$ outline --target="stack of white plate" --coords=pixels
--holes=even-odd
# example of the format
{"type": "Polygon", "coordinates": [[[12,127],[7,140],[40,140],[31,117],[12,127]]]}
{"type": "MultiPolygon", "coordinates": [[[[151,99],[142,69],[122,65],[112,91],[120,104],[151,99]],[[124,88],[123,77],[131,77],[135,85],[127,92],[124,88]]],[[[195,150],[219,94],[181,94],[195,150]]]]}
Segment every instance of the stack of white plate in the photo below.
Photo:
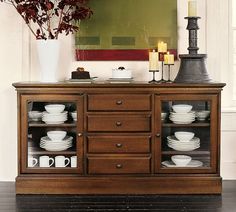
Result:
{"type": "Polygon", "coordinates": [[[45,136],[41,138],[40,143],[40,147],[43,148],[48,151],[63,151],[71,147],[72,147],[72,143],[73,137],[69,136],[67,136],[62,140],[52,140],[47,136],[45,136]]]}
{"type": "Polygon", "coordinates": [[[200,147],[200,139],[198,137],[194,137],[189,141],[185,142],[187,141],[182,141],[178,140],[174,135],[172,136],[168,136],[167,139],[168,143],[167,143],[169,147],[177,151],[192,151],[200,147]]]}
{"type": "Polygon", "coordinates": [[[64,111],[65,105],[59,104],[50,104],[45,106],[46,111],[44,111],[42,117],[42,121],[43,121],[47,124],[61,124],[65,122],[68,118],[68,112],[66,111],[64,111]]]}
{"type": "Polygon", "coordinates": [[[195,118],[196,116],[194,111],[191,111],[192,107],[191,105],[179,104],[178,105],[174,105],[172,106],[173,110],[173,112],[170,112],[170,114],[169,118],[173,123],[178,124],[189,124],[195,121],[195,118]]]}

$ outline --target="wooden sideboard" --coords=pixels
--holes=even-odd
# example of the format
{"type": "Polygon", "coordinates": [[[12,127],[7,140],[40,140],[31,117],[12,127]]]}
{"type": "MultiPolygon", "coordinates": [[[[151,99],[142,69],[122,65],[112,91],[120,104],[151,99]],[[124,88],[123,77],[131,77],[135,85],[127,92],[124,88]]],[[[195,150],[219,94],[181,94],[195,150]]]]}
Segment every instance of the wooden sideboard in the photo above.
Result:
{"type": "Polygon", "coordinates": [[[102,82],[81,84],[81,83],[22,83],[13,83],[17,91],[18,105],[18,175],[16,179],[16,194],[23,194],[220,194],[222,189],[222,180],[220,176],[220,111],[221,91],[225,84],[221,83],[201,84],[150,84],[143,82],[138,82],[123,84],[117,84],[102,82]],[[57,103],[65,105],[65,109],[68,113],[68,119],[63,123],[46,123],[40,120],[33,121],[27,116],[30,111],[44,111],[44,105],[57,103]],[[196,120],[191,123],[169,121],[169,117],[175,104],[187,104],[192,105],[195,112],[205,110],[210,111],[210,117],[205,120],[196,120]],[[72,137],[72,147],[57,151],[53,149],[42,147],[42,137],[45,137],[50,130],[65,130],[68,136],[72,137]],[[194,132],[196,137],[200,139],[199,146],[192,150],[182,149],[170,145],[176,131],[183,131],[194,132]],[[72,160],[67,167],[58,167],[55,163],[50,167],[42,167],[39,161],[41,156],[48,156],[55,160],[55,156],[64,156],[70,159],[77,155],[77,166],[72,165],[72,160]],[[175,167],[171,162],[171,156],[184,154],[192,157],[192,165],[184,167],[175,167]],[[33,168],[28,161],[32,157],[38,161],[33,168]],[[78,113],[75,121],[70,113],[74,111],[78,113]],[[166,113],[167,117],[162,121],[161,114],[166,113]]]}

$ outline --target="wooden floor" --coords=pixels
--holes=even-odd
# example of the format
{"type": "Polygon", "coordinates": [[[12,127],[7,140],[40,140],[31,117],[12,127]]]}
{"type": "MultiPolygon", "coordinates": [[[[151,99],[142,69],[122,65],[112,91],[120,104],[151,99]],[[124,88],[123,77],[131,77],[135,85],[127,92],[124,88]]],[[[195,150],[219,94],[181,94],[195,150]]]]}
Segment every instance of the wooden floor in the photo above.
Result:
{"type": "Polygon", "coordinates": [[[95,196],[59,195],[15,195],[14,183],[10,182],[0,182],[0,212],[54,212],[89,212],[93,211],[104,212],[110,212],[117,211],[121,212],[125,211],[134,212],[148,211],[152,212],[156,211],[175,212],[179,211],[184,212],[184,211],[195,212],[236,212],[236,181],[223,181],[223,191],[222,195],[168,195],[128,196],[95,196]]]}

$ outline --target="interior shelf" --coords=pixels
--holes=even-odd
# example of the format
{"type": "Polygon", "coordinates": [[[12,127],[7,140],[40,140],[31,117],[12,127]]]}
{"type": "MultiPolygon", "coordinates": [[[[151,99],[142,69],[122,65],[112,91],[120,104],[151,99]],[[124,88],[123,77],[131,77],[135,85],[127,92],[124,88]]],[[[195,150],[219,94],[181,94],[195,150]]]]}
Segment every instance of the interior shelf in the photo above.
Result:
{"type": "Polygon", "coordinates": [[[166,123],[162,123],[162,127],[209,127],[210,125],[210,123],[208,122],[193,122],[195,123],[187,124],[182,124],[166,123]]]}
{"type": "Polygon", "coordinates": [[[46,124],[43,122],[29,122],[29,127],[76,127],[77,125],[77,123],[75,122],[70,123],[56,124],[46,124]]]}
{"type": "Polygon", "coordinates": [[[162,151],[162,155],[171,155],[180,154],[187,155],[185,154],[190,155],[205,155],[203,156],[207,155],[210,155],[210,151],[204,150],[187,151],[180,151],[171,150],[167,151],[162,151]]]}

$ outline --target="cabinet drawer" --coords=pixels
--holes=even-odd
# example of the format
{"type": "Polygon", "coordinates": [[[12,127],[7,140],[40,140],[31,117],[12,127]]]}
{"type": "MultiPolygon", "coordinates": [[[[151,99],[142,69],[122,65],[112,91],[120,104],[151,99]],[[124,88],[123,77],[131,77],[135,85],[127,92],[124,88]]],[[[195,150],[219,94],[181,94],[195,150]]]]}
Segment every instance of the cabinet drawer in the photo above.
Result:
{"type": "Polygon", "coordinates": [[[121,157],[123,158],[115,157],[91,157],[89,158],[88,159],[88,170],[89,174],[126,174],[139,173],[141,174],[150,173],[150,158],[148,157],[121,157]]]}
{"type": "Polygon", "coordinates": [[[88,118],[88,131],[98,132],[111,131],[115,132],[120,131],[129,132],[133,131],[134,132],[138,131],[145,132],[150,131],[151,121],[151,117],[148,115],[89,115],[88,118]]]}
{"type": "Polygon", "coordinates": [[[88,110],[107,111],[135,111],[150,110],[151,108],[151,95],[147,94],[95,94],[93,95],[88,95],[88,110]]]}
{"type": "Polygon", "coordinates": [[[88,152],[91,153],[149,153],[150,151],[150,139],[152,139],[148,136],[88,136],[88,152]]]}

